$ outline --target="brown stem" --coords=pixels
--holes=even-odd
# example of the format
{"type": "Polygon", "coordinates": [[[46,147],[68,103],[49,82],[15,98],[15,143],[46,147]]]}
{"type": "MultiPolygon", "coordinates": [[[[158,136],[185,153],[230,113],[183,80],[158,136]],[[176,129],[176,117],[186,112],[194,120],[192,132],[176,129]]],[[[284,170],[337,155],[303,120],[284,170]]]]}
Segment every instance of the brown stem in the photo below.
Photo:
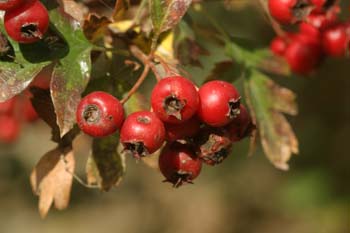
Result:
{"type": "Polygon", "coordinates": [[[285,32],[281,27],[280,24],[275,21],[270,14],[268,8],[266,0],[259,0],[259,2],[264,11],[264,12],[268,19],[273,29],[278,36],[284,37],[286,33],[285,32]]]}
{"type": "Polygon", "coordinates": [[[141,75],[137,81],[134,85],[129,91],[125,97],[120,101],[121,103],[122,104],[123,104],[136,92],[143,82],[147,76],[149,72],[150,68],[148,64],[145,64],[144,70],[143,71],[141,75]]]}

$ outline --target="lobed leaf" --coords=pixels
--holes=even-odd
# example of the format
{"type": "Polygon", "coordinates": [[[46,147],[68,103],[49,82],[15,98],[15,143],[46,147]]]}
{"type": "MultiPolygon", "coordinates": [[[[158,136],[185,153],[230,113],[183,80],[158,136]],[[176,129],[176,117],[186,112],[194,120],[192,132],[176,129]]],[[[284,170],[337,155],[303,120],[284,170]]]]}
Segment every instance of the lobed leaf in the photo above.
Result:
{"type": "Polygon", "coordinates": [[[290,125],[282,113],[286,113],[294,115],[297,114],[297,107],[295,101],[295,94],[289,90],[278,85],[259,71],[252,69],[249,73],[245,81],[245,87],[248,104],[252,111],[258,127],[263,148],[266,155],[271,162],[278,168],[284,170],[288,170],[289,167],[287,163],[293,154],[298,154],[298,141],[290,125]]]}

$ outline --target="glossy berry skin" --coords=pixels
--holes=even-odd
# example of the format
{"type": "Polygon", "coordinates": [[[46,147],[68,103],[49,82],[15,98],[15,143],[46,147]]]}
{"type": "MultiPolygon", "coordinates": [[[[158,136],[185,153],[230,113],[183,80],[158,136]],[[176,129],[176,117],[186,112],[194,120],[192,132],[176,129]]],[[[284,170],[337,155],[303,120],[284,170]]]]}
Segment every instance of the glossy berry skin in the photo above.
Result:
{"type": "Polygon", "coordinates": [[[184,183],[191,183],[199,175],[201,170],[202,164],[201,160],[197,158],[193,150],[187,145],[176,142],[165,145],[162,151],[159,158],[159,167],[161,172],[166,179],[165,181],[172,183],[175,188],[180,187],[184,183]]]}
{"type": "Polygon", "coordinates": [[[271,52],[277,56],[283,56],[287,47],[287,42],[283,37],[277,36],[272,40],[270,44],[270,48],[271,52]]]}
{"type": "Polygon", "coordinates": [[[18,7],[22,4],[23,4],[28,0],[1,0],[0,3],[0,10],[5,11],[9,11],[14,9],[18,7]]]}
{"type": "Polygon", "coordinates": [[[349,45],[350,35],[347,34],[345,25],[341,24],[339,24],[328,28],[328,29],[323,32],[322,38],[322,42],[323,50],[327,55],[335,57],[341,57],[345,55],[349,45]]]}
{"type": "Polygon", "coordinates": [[[15,117],[6,115],[0,115],[0,142],[5,143],[11,143],[15,141],[18,137],[20,132],[20,123],[15,117]]]}
{"type": "Polygon", "coordinates": [[[151,102],[152,108],[154,112],[162,121],[173,124],[179,124],[191,118],[196,112],[198,108],[199,102],[199,98],[198,93],[194,84],[189,80],[183,77],[179,76],[173,76],[171,77],[164,78],[157,83],[154,88],[151,95],[151,102]]]}
{"type": "Polygon", "coordinates": [[[153,112],[145,111],[138,111],[140,112],[135,112],[129,115],[124,122],[120,132],[120,141],[123,145],[125,150],[129,151],[133,154],[135,158],[143,157],[153,153],[161,147],[165,139],[165,129],[163,123],[153,112]]]}
{"type": "Polygon", "coordinates": [[[37,41],[41,39],[47,30],[49,25],[49,18],[47,10],[43,4],[39,1],[30,1],[17,8],[10,11],[5,12],[4,20],[4,24],[7,34],[14,40],[20,43],[32,43],[37,41]]]}
{"type": "Polygon", "coordinates": [[[76,115],[77,123],[81,130],[85,133],[91,136],[96,137],[102,137],[110,135],[116,132],[121,126],[124,119],[124,111],[123,107],[117,98],[105,92],[100,91],[96,91],[89,94],[82,99],[78,105],[76,115]]]}
{"type": "Polygon", "coordinates": [[[284,55],[286,60],[289,65],[290,69],[294,72],[298,74],[302,74],[303,75],[308,74],[315,69],[315,68],[319,63],[321,59],[321,48],[320,44],[313,41],[314,38],[308,39],[308,37],[302,37],[303,39],[299,38],[295,38],[288,46],[284,55]]]}
{"type": "Polygon", "coordinates": [[[297,5],[298,1],[299,0],[269,0],[268,2],[268,6],[271,16],[280,23],[285,24],[289,24],[294,23],[295,19],[294,15],[293,14],[293,8],[297,5]]]}
{"type": "Polygon", "coordinates": [[[250,135],[252,131],[255,127],[252,122],[251,116],[249,114],[246,108],[241,104],[240,107],[240,114],[226,127],[229,135],[230,140],[233,142],[237,142],[250,135]]]}
{"type": "Polygon", "coordinates": [[[230,83],[223,81],[218,80],[214,80],[206,83],[199,89],[200,103],[198,110],[198,116],[201,121],[211,126],[218,127],[223,126],[229,123],[239,112],[240,96],[236,88],[230,83]]]}
{"type": "Polygon", "coordinates": [[[225,160],[230,153],[232,147],[232,143],[230,139],[229,134],[225,127],[220,128],[206,127],[200,131],[194,141],[197,148],[198,157],[206,164],[211,166],[219,164],[225,160]]]}
{"type": "Polygon", "coordinates": [[[187,139],[192,137],[196,135],[200,128],[200,121],[196,118],[198,117],[192,117],[192,118],[186,121],[181,124],[172,124],[166,123],[164,124],[166,132],[166,140],[170,142],[175,141],[181,139],[187,139]]]}

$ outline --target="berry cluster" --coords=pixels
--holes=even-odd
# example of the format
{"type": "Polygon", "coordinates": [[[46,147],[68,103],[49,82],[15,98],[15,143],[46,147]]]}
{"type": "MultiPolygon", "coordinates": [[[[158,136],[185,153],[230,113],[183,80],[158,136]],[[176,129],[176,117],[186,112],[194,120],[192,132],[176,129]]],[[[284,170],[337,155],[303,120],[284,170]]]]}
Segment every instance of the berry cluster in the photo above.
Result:
{"type": "Polygon", "coordinates": [[[129,152],[136,158],[148,156],[162,147],[166,143],[160,154],[159,161],[159,167],[166,180],[177,187],[184,183],[190,183],[199,175],[202,164],[215,165],[221,163],[230,152],[233,143],[240,140],[249,135],[254,127],[250,116],[246,109],[240,102],[240,95],[234,86],[228,82],[216,80],[208,82],[198,88],[189,80],[181,76],[172,76],[161,79],[155,86],[151,94],[151,111],[138,111],[127,116],[125,120],[123,107],[119,100],[107,93],[99,91],[93,92],[84,97],[79,104],[76,115],[78,125],[82,131],[94,137],[101,137],[116,133],[120,128],[120,139],[125,151],[129,152]]]}
{"type": "Polygon", "coordinates": [[[350,21],[346,22],[342,22],[337,18],[340,12],[340,8],[337,1],[331,0],[269,0],[269,9],[272,16],[280,23],[285,25],[298,23],[299,32],[289,32],[278,36],[273,39],[270,45],[270,49],[275,55],[284,57],[293,72],[300,74],[307,74],[314,70],[320,63],[325,56],[340,57],[347,55],[350,49],[350,21]]]}
{"type": "Polygon", "coordinates": [[[40,1],[36,0],[2,0],[0,3],[0,10],[5,11],[4,19],[4,23],[5,29],[8,35],[14,40],[20,43],[32,43],[37,41],[41,39],[46,32],[49,26],[49,16],[46,8],[40,1]]]}

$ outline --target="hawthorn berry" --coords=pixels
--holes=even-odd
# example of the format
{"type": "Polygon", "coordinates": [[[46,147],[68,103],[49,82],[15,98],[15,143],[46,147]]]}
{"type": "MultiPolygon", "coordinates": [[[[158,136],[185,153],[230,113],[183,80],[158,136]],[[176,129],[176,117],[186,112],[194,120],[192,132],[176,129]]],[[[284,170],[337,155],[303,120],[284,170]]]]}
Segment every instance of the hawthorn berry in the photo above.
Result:
{"type": "Polygon", "coordinates": [[[322,50],[320,44],[313,41],[314,38],[310,38],[306,36],[304,36],[297,38],[297,37],[293,40],[291,42],[288,46],[284,55],[285,58],[291,70],[296,73],[301,74],[307,74],[314,70],[319,63],[322,57],[322,50]]]}
{"type": "Polygon", "coordinates": [[[327,55],[335,57],[340,57],[345,55],[348,48],[349,44],[350,35],[347,34],[345,25],[343,24],[339,24],[328,28],[323,32],[322,37],[322,42],[323,50],[327,55]]]}
{"type": "Polygon", "coordinates": [[[309,12],[307,9],[308,3],[307,1],[303,0],[269,0],[268,2],[268,6],[271,16],[280,23],[285,24],[291,24],[296,22],[306,17],[309,12]]]}
{"type": "Polygon", "coordinates": [[[229,135],[230,140],[233,142],[239,141],[244,138],[250,135],[255,126],[252,122],[252,119],[244,105],[240,104],[240,114],[226,127],[229,135]]]}
{"type": "Polygon", "coordinates": [[[175,124],[179,124],[191,118],[196,112],[198,108],[199,102],[199,98],[198,93],[194,84],[189,80],[181,76],[173,76],[164,78],[157,83],[152,91],[151,98],[151,102],[152,108],[156,115],[163,121],[169,123],[175,124]]]}
{"type": "Polygon", "coordinates": [[[180,187],[184,183],[190,183],[200,174],[201,168],[202,163],[200,159],[196,157],[195,153],[189,145],[183,144],[176,142],[168,144],[163,148],[159,157],[159,167],[161,172],[167,180],[164,181],[172,183],[175,188],[180,187]]]}
{"type": "Polygon", "coordinates": [[[278,36],[272,40],[270,44],[270,48],[271,52],[277,56],[283,56],[285,52],[287,46],[287,42],[285,38],[278,36]]]}
{"type": "Polygon", "coordinates": [[[29,1],[24,4],[10,11],[5,11],[4,22],[5,29],[8,35],[14,40],[20,43],[32,43],[37,41],[41,39],[46,32],[48,28],[49,24],[49,16],[47,10],[43,4],[39,1],[29,1]]]}
{"type": "Polygon", "coordinates": [[[228,131],[224,127],[218,128],[210,127],[206,127],[201,129],[194,141],[197,148],[198,157],[205,163],[208,165],[215,165],[219,164],[228,156],[231,151],[232,145],[228,131]]]}
{"type": "Polygon", "coordinates": [[[121,129],[120,134],[120,141],[123,145],[125,150],[131,152],[135,158],[143,157],[153,153],[161,147],[165,139],[165,129],[163,123],[157,116],[155,113],[147,111],[139,111],[131,114],[126,118],[121,129]]]}
{"type": "Polygon", "coordinates": [[[11,143],[15,141],[18,137],[20,132],[20,122],[15,117],[7,115],[0,115],[0,142],[7,143],[11,143]]]}
{"type": "Polygon", "coordinates": [[[198,110],[198,115],[200,120],[207,124],[211,126],[218,127],[223,126],[227,124],[235,118],[238,113],[239,115],[240,96],[236,88],[230,83],[223,81],[219,80],[215,80],[205,83],[199,90],[200,102],[198,110]]]}
{"type": "Polygon", "coordinates": [[[23,4],[28,0],[0,0],[0,10],[5,11],[9,11],[14,9],[18,7],[22,4],[23,4]]]}
{"type": "Polygon", "coordinates": [[[23,98],[23,106],[24,116],[24,120],[28,122],[32,122],[38,119],[39,117],[31,102],[29,98],[25,98],[24,100],[23,98]]]}
{"type": "Polygon", "coordinates": [[[187,139],[192,137],[196,135],[200,128],[200,122],[197,117],[192,117],[192,118],[186,121],[181,124],[172,124],[166,123],[164,124],[166,132],[166,140],[172,142],[170,141],[175,141],[181,139],[187,139]]]}
{"type": "Polygon", "coordinates": [[[13,98],[6,100],[8,101],[2,102],[0,104],[0,114],[4,114],[11,115],[13,112],[15,107],[16,101],[16,97],[13,97],[13,98]]]}
{"type": "Polygon", "coordinates": [[[124,119],[124,111],[123,107],[117,98],[105,92],[100,91],[96,91],[89,94],[82,99],[78,105],[76,115],[77,123],[81,130],[85,133],[94,137],[102,137],[107,136],[116,132],[121,126],[124,119]]]}

